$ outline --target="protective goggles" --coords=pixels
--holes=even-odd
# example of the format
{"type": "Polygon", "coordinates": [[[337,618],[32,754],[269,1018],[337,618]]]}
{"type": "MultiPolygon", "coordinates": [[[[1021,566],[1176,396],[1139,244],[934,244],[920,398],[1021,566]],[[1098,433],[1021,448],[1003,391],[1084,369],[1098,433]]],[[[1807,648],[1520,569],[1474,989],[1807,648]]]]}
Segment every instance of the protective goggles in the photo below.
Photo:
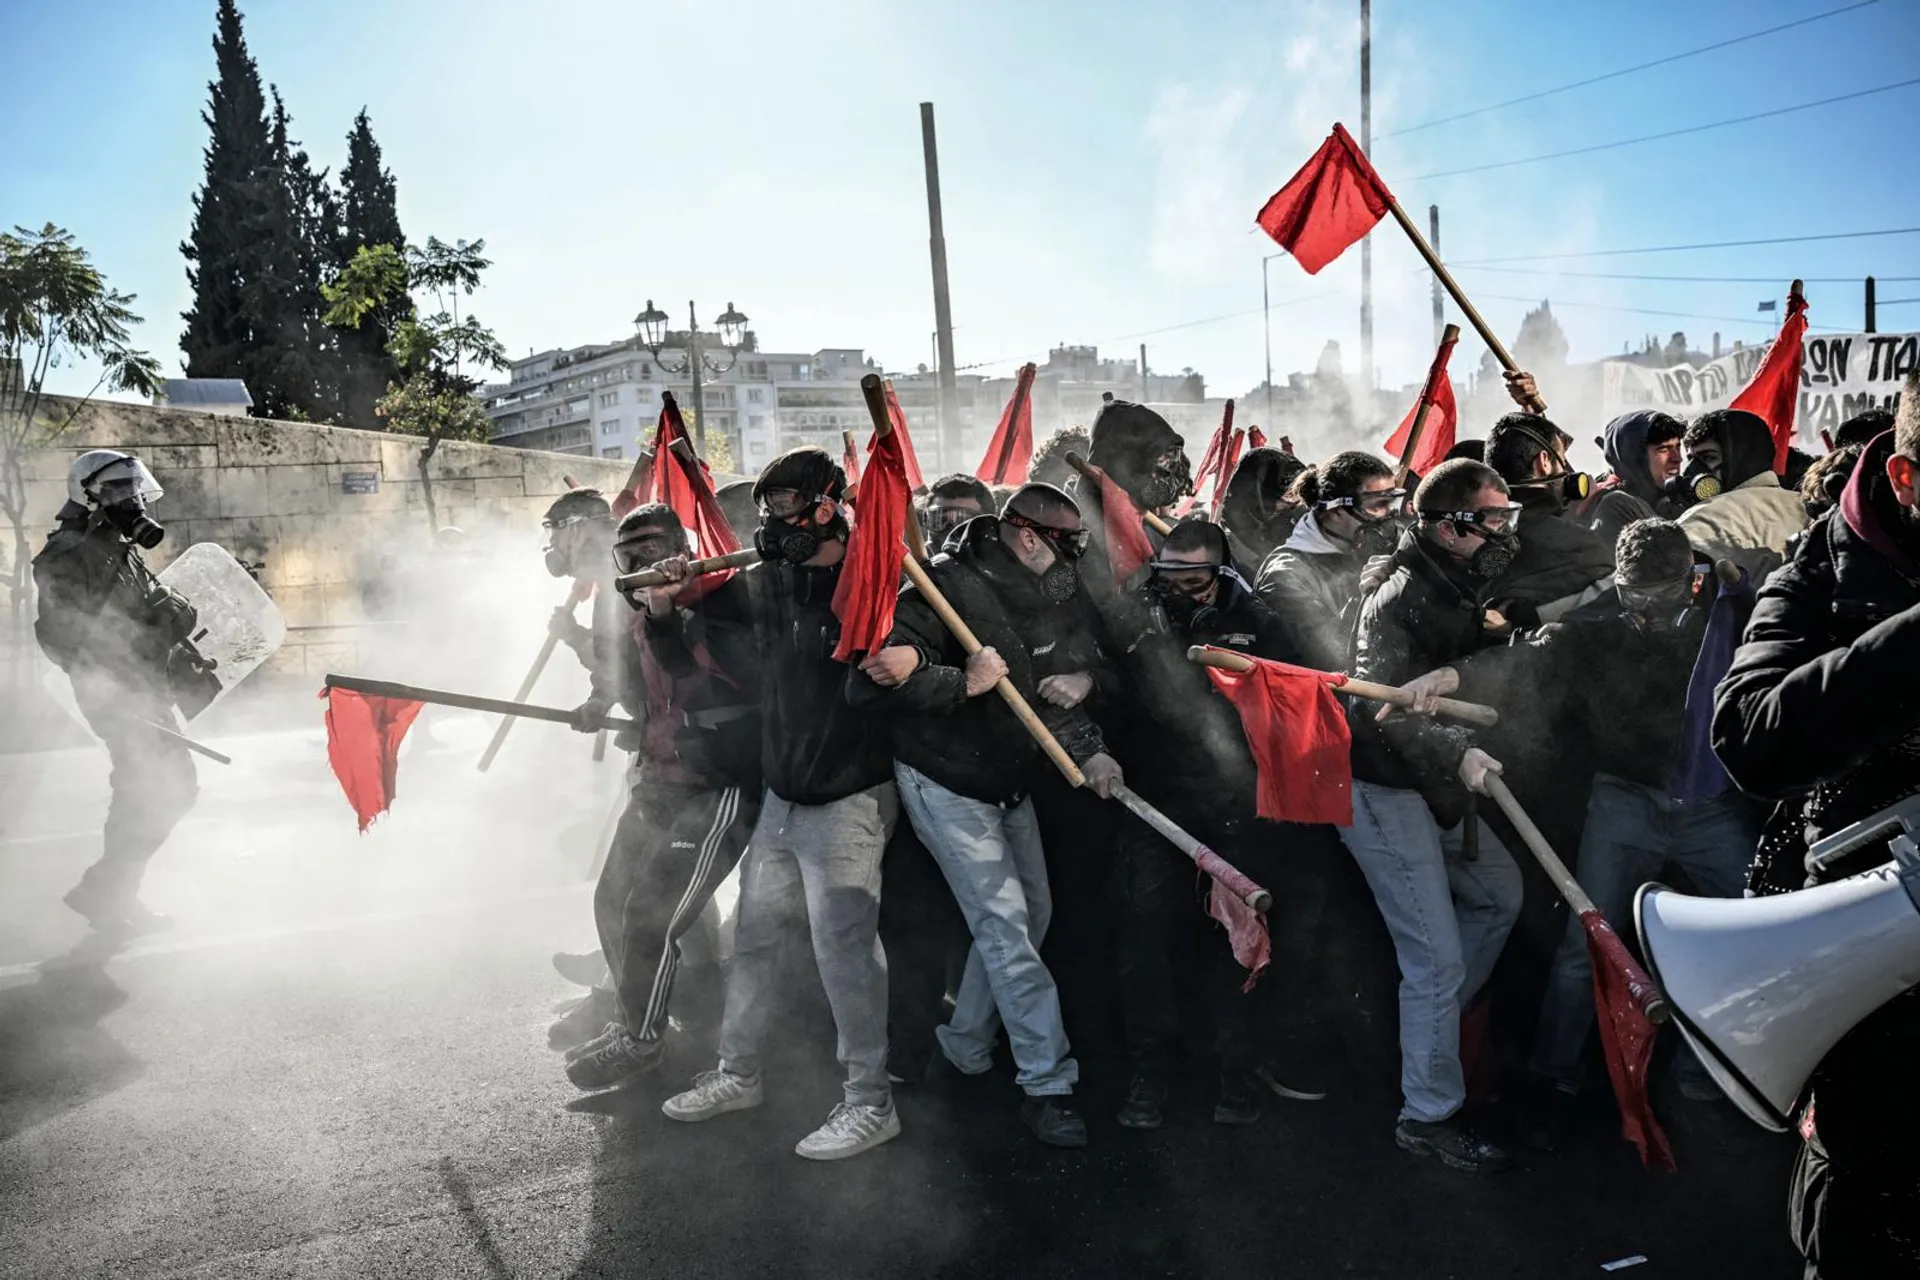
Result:
{"type": "Polygon", "coordinates": [[[613,549],[613,557],[617,571],[623,575],[640,571],[687,550],[684,543],[667,530],[648,530],[617,542],[613,549]]]}
{"type": "Polygon", "coordinates": [[[1697,576],[1690,572],[1686,578],[1657,584],[1643,585],[1616,583],[1616,590],[1622,608],[1628,612],[1645,616],[1655,616],[1679,609],[1693,598],[1697,576]]]}
{"type": "Polygon", "coordinates": [[[1010,513],[1001,517],[1005,523],[1014,527],[1028,529],[1051,542],[1069,557],[1077,559],[1084,554],[1090,542],[1090,533],[1085,529],[1063,529],[1038,523],[1025,516],[1010,513]]]}
{"type": "Polygon", "coordinates": [[[1410,492],[1402,487],[1339,497],[1324,499],[1315,504],[1318,510],[1354,509],[1358,512],[1373,515],[1381,515],[1397,509],[1410,492]]]}
{"type": "Polygon", "coordinates": [[[829,503],[833,501],[829,496],[817,494],[809,495],[800,490],[781,488],[770,488],[763,491],[759,500],[759,508],[762,514],[781,519],[789,519],[805,513],[820,503],[829,503]]]}
{"type": "Polygon", "coordinates": [[[1148,561],[1148,567],[1154,574],[1175,577],[1183,575],[1204,576],[1210,578],[1219,576],[1227,566],[1202,562],[1156,560],[1148,561]]]}
{"type": "MultiPolygon", "coordinates": [[[[595,517],[583,514],[578,514],[555,519],[543,519],[541,523],[543,529],[553,531],[591,522],[595,517]]],[[[600,517],[603,521],[607,517],[600,517]]]]}
{"type": "Polygon", "coordinates": [[[1522,508],[1518,503],[1503,506],[1464,511],[1420,512],[1420,519],[1426,523],[1452,522],[1457,526],[1469,527],[1482,534],[1498,536],[1515,532],[1519,525],[1522,508]]]}

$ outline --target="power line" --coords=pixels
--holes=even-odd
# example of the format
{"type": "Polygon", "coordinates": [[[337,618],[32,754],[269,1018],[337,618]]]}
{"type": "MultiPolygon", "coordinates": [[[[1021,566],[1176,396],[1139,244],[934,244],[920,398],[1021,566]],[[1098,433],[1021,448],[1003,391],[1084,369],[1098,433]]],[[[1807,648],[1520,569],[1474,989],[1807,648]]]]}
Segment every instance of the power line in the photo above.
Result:
{"type": "Polygon", "coordinates": [[[1920,227],[1819,234],[1638,248],[1508,256],[1496,258],[1447,262],[1448,268],[1524,262],[1532,262],[1760,246],[1911,234],[1920,234],[1920,227]]]}
{"type": "Polygon", "coordinates": [[[1693,134],[1784,115],[1909,87],[1920,83],[1920,76],[1905,81],[1795,105],[1649,135],[1597,144],[1551,153],[1419,175],[1411,180],[1417,182],[1520,166],[1614,149],[1693,134]]]}
{"type": "MultiPolygon", "coordinates": [[[[1775,321],[1757,319],[1753,317],[1728,317],[1655,309],[1640,308],[1562,299],[1543,299],[1523,296],[1476,293],[1475,297],[1537,305],[1544,302],[1553,307],[1569,307],[1577,309],[1592,309],[1653,316],[1699,320],[1730,324],[1756,324],[1774,328],[1775,321]]],[[[1838,326],[1809,324],[1809,328],[1837,332],[1850,331],[1838,326]]]]}
{"type": "Polygon", "coordinates": [[[1920,297],[1913,298],[1882,300],[1876,300],[1876,307],[1894,306],[1901,305],[1908,305],[1920,303],[1920,297]]]}
{"type": "MultiPolygon", "coordinates": [[[[1451,267],[1503,274],[1652,282],[1742,284],[1777,285],[1783,282],[1780,276],[1754,277],[1693,276],[1592,272],[1551,268],[1525,268],[1447,264],[1451,267]]],[[[1870,272],[1855,276],[1837,277],[1798,277],[1808,284],[1861,284],[1870,272]]],[[[1920,276],[1875,276],[1876,282],[1895,283],[1909,283],[1920,281],[1920,276]]],[[[1421,267],[1414,273],[1422,275],[1429,274],[1429,268],[1421,267]]]]}
{"type": "Polygon", "coordinates": [[[1843,14],[1873,4],[1878,0],[1859,0],[1859,2],[1790,22],[1636,65],[1461,113],[1429,121],[1381,135],[1375,140],[1380,141],[1552,96],[1564,92],[1668,64],[1843,14]]]}
{"type": "MultiPolygon", "coordinates": [[[[1089,345],[1098,346],[1106,343],[1126,341],[1261,314],[1269,308],[1253,308],[1174,324],[1150,330],[1096,339],[1089,345]]],[[[955,373],[1037,358],[1041,353],[1030,352],[955,366],[955,373]]],[[[1336,296],[1343,291],[1336,289],[1271,304],[1274,310],[1336,296]]]]}

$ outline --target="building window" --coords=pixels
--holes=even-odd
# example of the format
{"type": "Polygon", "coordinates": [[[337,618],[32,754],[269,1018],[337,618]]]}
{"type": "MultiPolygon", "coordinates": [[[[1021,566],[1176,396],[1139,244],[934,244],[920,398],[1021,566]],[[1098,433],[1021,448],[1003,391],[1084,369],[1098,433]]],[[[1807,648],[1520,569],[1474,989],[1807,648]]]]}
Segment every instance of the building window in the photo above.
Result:
{"type": "Polygon", "coordinates": [[[747,399],[749,403],[759,403],[763,402],[763,389],[759,388],[749,388],[747,391],[747,399]]]}
{"type": "Polygon", "coordinates": [[[755,456],[765,455],[769,449],[768,442],[757,440],[751,443],[750,448],[750,452],[755,456]]]}
{"type": "Polygon", "coordinates": [[[619,419],[603,421],[600,425],[600,434],[604,436],[618,435],[622,425],[619,419]]]}
{"type": "Polygon", "coordinates": [[[619,394],[617,390],[608,392],[601,393],[598,398],[599,405],[602,407],[612,407],[618,404],[619,394]]]}
{"type": "Polygon", "coordinates": [[[624,449],[620,446],[614,446],[603,449],[602,454],[603,457],[611,460],[623,460],[624,454],[624,449]]]}

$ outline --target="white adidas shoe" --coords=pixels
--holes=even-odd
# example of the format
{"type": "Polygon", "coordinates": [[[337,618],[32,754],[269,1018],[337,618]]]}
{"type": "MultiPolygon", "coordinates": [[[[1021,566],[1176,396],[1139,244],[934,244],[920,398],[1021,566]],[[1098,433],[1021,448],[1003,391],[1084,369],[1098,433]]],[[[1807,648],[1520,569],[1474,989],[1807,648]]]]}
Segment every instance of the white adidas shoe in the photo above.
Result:
{"type": "Polygon", "coordinates": [[[764,1100],[762,1086],[758,1078],[747,1080],[721,1070],[715,1070],[696,1074],[692,1088],[668,1099],[662,1105],[662,1112],[667,1118],[685,1122],[703,1121],[724,1113],[760,1107],[764,1100]]]}
{"type": "Polygon", "coordinates": [[[885,1109],[842,1102],[835,1107],[824,1124],[797,1144],[796,1154],[807,1159],[824,1161],[844,1159],[861,1153],[898,1137],[902,1130],[897,1108],[890,1104],[885,1109]]]}

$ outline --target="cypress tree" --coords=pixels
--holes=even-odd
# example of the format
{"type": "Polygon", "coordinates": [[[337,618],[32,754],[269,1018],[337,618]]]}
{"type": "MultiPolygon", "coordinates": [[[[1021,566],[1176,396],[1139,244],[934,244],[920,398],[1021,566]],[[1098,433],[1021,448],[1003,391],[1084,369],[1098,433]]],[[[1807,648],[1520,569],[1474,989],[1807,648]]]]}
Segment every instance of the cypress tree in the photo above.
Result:
{"type": "MultiPolygon", "coordinates": [[[[348,263],[360,247],[387,244],[404,251],[406,242],[398,219],[395,177],[383,167],[382,152],[372,133],[369,116],[363,106],[348,136],[347,160],[339,175],[338,232],[334,253],[336,269],[348,263]]],[[[413,309],[410,301],[403,295],[386,304],[357,329],[339,332],[341,381],[340,396],[345,421],[354,426],[377,426],[373,411],[374,403],[400,374],[386,348],[384,335],[413,309]]]]}

